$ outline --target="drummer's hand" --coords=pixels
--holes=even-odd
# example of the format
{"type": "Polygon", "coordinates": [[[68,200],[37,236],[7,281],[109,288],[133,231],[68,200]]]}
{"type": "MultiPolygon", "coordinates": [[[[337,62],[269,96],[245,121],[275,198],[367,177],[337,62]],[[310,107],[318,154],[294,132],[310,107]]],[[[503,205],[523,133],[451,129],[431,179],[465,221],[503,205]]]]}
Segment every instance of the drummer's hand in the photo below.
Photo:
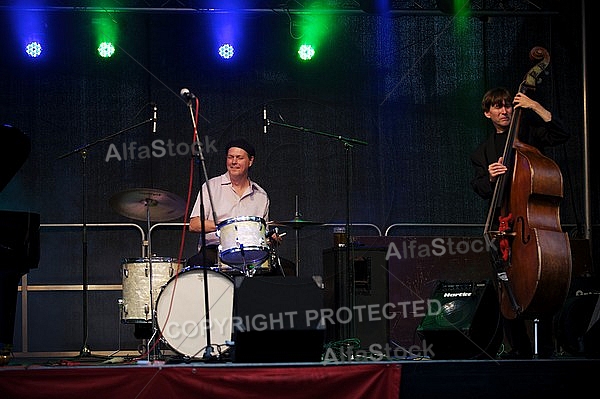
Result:
{"type": "Polygon", "coordinates": [[[271,243],[277,244],[281,244],[282,240],[283,242],[283,236],[287,233],[278,234],[280,233],[274,232],[268,237],[271,243]]]}

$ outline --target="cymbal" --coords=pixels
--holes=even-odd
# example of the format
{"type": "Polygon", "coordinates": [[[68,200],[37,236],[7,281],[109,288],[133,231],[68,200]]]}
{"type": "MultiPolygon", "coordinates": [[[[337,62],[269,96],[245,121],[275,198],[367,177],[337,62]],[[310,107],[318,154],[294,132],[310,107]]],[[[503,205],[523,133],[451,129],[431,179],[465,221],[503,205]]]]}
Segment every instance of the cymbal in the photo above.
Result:
{"type": "Polygon", "coordinates": [[[137,220],[148,220],[148,212],[151,221],[162,222],[172,220],[181,217],[185,211],[185,201],[175,194],[163,190],[144,188],[136,188],[123,191],[112,196],[109,201],[112,208],[117,212],[126,217],[137,220]]]}
{"type": "Polygon", "coordinates": [[[307,226],[321,225],[325,223],[315,221],[305,220],[304,220],[299,217],[295,217],[294,219],[285,221],[277,221],[269,222],[268,225],[273,226],[282,226],[296,228],[294,229],[301,228],[307,226]]]}

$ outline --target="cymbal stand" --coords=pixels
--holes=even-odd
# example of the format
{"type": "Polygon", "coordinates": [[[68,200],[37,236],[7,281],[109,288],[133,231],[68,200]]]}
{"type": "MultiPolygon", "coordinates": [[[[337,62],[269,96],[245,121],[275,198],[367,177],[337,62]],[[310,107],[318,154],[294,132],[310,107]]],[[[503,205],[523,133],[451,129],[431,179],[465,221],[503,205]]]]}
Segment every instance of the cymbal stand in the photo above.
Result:
{"type": "Polygon", "coordinates": [[[63,159],[74,154],[80,154],[82,162],[82,189],[81,193],[82,199],[82,298],[82,324],[83,330],[82,345],[78,357],[91,357],[92,353],[88,345],[88,252],[87,229],[87,168],[86,163],[89,149],[99,143],[108,141],[110,139],[141,126],[155,121],[154,117],[146,120],[104,137],[93,142],[82,146],[62,155],[57,158],[59,160],[63,159]]]}
{"type": "MultiPolygon", "coordinates": [[[[299,277],[299,269],[300,271],[299,262],[300,262],[299,255],[299,241],[300,243],[299,236],[299,232],[300,226],[296,226],[298,227],[294,227],[295,237],[295,255],[296,277],[299,277]]],[[[296,195],[295,198],[295,212],[294,217],[297,218],[302,218],[302,214],[299,212],[298,199],[298,195],[296,195]]]]}
{"type": "MultiPolygon", "coordinates": [[[[210,327],[211,329],[210,309],[208,281],[208,271],[206,251],[205,211],[204,204],[203,183],[205,183],[210,203],[213,204],[213,199],[210,188],[208,184],[208,175],[202,147],[197,132],[197,123],[192,104],[192,100],[195,100],[196,106],[196,116],[199,106],[199,102],[198,98],[194,96],[187,104],[191,117],[194,133],[194,142],[197,143],[197,155],[195,155],[196,164],[202,166],[202,171],[199,182],[200,208],[201,236],[201,245],[203,269],[204,304],[205,318],[206,346],[202,359],[208,361],[213,359],[213,352],[210,327]]],[[[216,225],[218,222],[214,208],[212,206],[213,220],[216,225]]]]}
{"type": "MultiPolygon", "coordinates": [[[[345,155],[346,203],[346,243],[345,247],[346,257],[346,264],[345,271],[347,275],[342,277],[345,283],[345,286],[350,287],[350,293],[344,292],[342,295],[348,296],[343,301],[344,305],[351,309],[354,309],[354,275],[351,255],[352,251],[350,238],[351,234],[350,229],[350,212],[351,160],[350,151],[355,144],[364,145],[369,145],[365,141],[306,128],[283,123],[266,118],[266,122],[267,126],[274,125],[311,133],[327,137],[338,140],[342,143],[346,151],[345,155]]],[[[355,328],[354,323],[346,323],[343,328],[351,330],[345,332],[347,339],[355,335],[355,328]]],[[[296,253],[296,269],[298,274],[298,252],[296,253]]],[[[296,250],[298,251],[298,244],[296,250]]]]}
{"type": "Polygon", "coordinates": [[[157,345],[153,344],[157,336],[158,330],[155,316],[155,303],[153,289],[153,269],[152,258],[153,256],[151,242],[151,225],[150,206],[156,205],[156,201],[148,197],[144,202],[146,208],[147,236],[147,250],[149,277],[149,287],[150,315],[151,319],[152,333],[146,344],[147,345],[146,349],[147,359],[149,361],[156,359],[156,351],[157,345]],[[151,358],[151,348],[153,352],[153,354],[151,358]]]}
{"type": "MultiPolygon", "coordinates": [[[[284,270],[282,265],[281,264],[281,260],[278,254],[277,249],[279,245],[279,243],[275,241],[272,245],[273,245],[272,254],[270,253],[268,258],[268,261],[273,261],[274,263],[273,267],[281,273],[283,277],[286,277],[285,270],[284,270]]],[[[279,234],[278,228],[276,226],[275,230],[275,234],[279,234]]]]}
{"type": "Polygon", "coordinates": [[[280,257],[276,254],[275,255],[275,268],[280,272],[283,277],[286,277],[286,274],[284,269],[282,265],[281,266],[281,261],[280,257]]]}

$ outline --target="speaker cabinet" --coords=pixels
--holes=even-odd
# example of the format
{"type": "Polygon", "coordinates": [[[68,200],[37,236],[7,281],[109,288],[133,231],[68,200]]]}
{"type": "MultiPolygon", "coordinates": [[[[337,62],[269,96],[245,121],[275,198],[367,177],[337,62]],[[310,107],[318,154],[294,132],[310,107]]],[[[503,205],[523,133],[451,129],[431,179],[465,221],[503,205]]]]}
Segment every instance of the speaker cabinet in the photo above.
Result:
{"type": "Polygon", "coordinates": [[[587,329],[583,335],[583,344],[585,349],[585,353],[586,357],[591,358],[600,358],[600,297],[596,303],[590,322],[587,329]]]}
{"type": "Polygon", "coordinates": [[[360,342],[362,348],[367,349],[374,344],[384,347],[387,343],[389,335],[388,321],[380,312],[371,317],[366,310],[370,305],[376,310],[381,311],[383,306],[388,302],[388,271],[386,258],[386,248],[353,249],[351,255],[350,270],[347,270],[347,252],[344,247],[324,250],[323,255],[323,276],[325,295],[325,308],[344,317],[332,317],[333,323],[328,320],[326,325],[327,333],[326,337],[328,342],[332,342],[356,337],[360,342]],[[336,313],[342,309],[351,309],[363,309],[362,316],[356,311],[346,318],[347,312],[336,313]]]}
{"type": "Polygon", "coordinates": [[[598,294],[586,294],[567,298],[561,311],[555,319],[556,327],[556,338],[562,349],[572,355],[583,355],[589,352],[589,346],[593,343],[584,341],[585,335],[590,329],[594,310],[599,300],[598,294]]]}
{"type": "Polygon", "coordinates": [[[325,336],[325,329],[321,322],[321,314],[323,306],[323,290],[313,278],[307,277],[260,276],[262,277],[235,277],[233,334],[234,344],[233,361],[239,363],[308,362],[317,362],[321,361],[325,336]]]}
{"type": "Polygon", "coordinates": [[[597,303],[600,303],[600,286],[599,281],[595,278],[574,276],[571,281],[571,285],[568,296],[563,305],[561,310],[554,316],[554,328],[556,339],[560,349],[572,355],[577,356],[587,355],[593,351],[593,340],[588,340],[585,338],[591,336],[589,332],[594,322],[594,317],[598,317],[598,307],[597,303]]]}
{"type": "Polygon", "coordinates": [[[423,342],[430,350],[434,359],[468,359],[488,357],[494,358],[502,340],[501,316],[498,302],[493,285],[489,281],[477,282],[450,282],[440,281],[435,289],[430,299],[427,313],[417,328],[417,333],[423,342]]]}
{"type": "Polygon", "coordinates": [[[19,282],[23,273],[12,271],[7,269],[0,269],[0,320],[3,320],[0,323],[0,355],[5,349],[5,345],[8,351],[12,350],[16,313],[18,289],[19,282]]]}

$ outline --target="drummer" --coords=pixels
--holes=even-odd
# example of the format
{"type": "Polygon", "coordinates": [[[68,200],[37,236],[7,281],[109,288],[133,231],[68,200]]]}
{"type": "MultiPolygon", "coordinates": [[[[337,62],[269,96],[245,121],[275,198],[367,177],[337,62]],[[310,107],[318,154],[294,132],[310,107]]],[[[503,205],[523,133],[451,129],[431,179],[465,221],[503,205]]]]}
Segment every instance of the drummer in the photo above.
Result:
{"type": "MultiPolygon", "coordinates": [[[[267,192],[249,177],[249,171],[255,159],[255,148],[245,138],[239,138],[231,141],[225,146],[227,172],[219,176],[209,179],[208,183],[214,206],[210,200],[205,182],[202,186],[202,190],[198,195],[190,215],[189,228],[192,232],[202,232],[200,216],[201,194],[204,205],[206,239],[206,261],[208,268],[217,264],[219,239],[216,233],[218,223],[231,218],[248,216],[261,218],[265,221],[269,221],[269,210],[270,202],[267,192]],[[213,212],[216,216],[217,224],[213,219],[213,212]]],[[[187,266],[202,266],[204,258],[202,250],[202,237],[200,237],[197,254],[188,259],[187,266]]],[[[276,233],[268,232],[268,239],[275,243],[281,243],[281,237],[276,233]]]]}

